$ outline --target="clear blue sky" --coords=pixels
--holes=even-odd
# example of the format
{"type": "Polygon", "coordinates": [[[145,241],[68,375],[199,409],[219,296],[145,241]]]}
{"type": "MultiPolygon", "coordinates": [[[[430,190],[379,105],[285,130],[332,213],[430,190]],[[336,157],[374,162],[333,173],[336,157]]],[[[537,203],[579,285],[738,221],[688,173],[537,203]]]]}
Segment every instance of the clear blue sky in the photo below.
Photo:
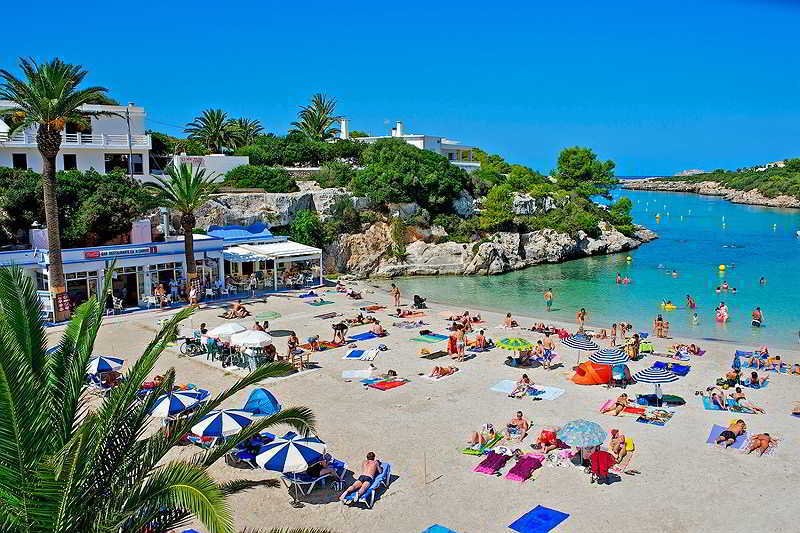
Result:
{"type": "Polygon", "coordinates": [[[298,107],[314,92],[322,91],[339,99],[339,112],[351,118],[351,127],[379,134],[387,132],[385,121],[404,120],[408,132],[448,136],[546,172],[553,167],[560,148],[577,144],[592,147],[601,157],[615,160],[618,175],[669,174],[688,168],[733,168],[800,155],[800,2],[752,0],[523,2],[411,2],[146,2],[92,5],[46,0],[35,5],[13,2],[5,8],[1,67],[16,71],[16,56],[55,57],[87,67],[91,83],[107,86],[113,98],[146,106],[150,128],[174,134],[205,107],[220,107],[233,115],[260,119],[268,130],[284,134],[298,107]]]}

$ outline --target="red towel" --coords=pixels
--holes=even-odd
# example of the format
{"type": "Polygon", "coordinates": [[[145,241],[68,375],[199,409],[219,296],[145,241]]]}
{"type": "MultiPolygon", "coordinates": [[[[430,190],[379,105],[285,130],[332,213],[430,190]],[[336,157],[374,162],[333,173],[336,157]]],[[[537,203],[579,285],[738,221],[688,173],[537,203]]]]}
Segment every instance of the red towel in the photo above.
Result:
{"type": "Polygon", "coordinates": [[[592,471],[596,476],[604,477],[608,476],[609,470],[616,462],[615,457],[608,452],[600,450],[593,453],[590,458],[592,471]]]}
{"type": "Polygon", "coordinates": [[[406,381],[388,381],[386,382],[381,382],[373,383],[368,386],[374,388],[381,390],[387,390],[401,386],[407,383],[406,381]]]}

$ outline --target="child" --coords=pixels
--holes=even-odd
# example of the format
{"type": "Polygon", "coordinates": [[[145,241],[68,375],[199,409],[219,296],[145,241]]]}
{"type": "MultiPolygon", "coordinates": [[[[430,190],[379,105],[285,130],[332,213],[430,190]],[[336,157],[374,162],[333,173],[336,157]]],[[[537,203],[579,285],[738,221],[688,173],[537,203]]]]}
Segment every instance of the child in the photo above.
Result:
{"type": "Polygon", "coordinates": [[[526,374],[523,374],[520,380],[516,382],[515,387],[512,391],[507,397],[514,398],[520,398],[526,394],[529,388],[533,386],[533,383],[526,374]]]}

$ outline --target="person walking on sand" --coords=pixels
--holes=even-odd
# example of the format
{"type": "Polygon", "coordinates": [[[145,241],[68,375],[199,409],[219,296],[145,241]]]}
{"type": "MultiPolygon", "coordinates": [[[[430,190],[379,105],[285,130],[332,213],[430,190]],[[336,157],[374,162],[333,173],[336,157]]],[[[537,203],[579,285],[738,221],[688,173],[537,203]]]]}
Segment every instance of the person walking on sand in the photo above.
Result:
{"type": "Polygon", "coordinates": [[[553,299],[553,295],[552,288],[548,288],[543,295],[546,306],[546,311],[550,313],[551,309],[553,299]]]}
{"type": "Polygon", "coordinates": [[[393,298],[394,303],[394,307],[396,307],[396,308],[400,306],[400,302],[401,294],[399,288],[393,283],[392,282],[390,293],[393,298]]]}
{"type": "Polygon", "coordinates": [[[577,313],[576,311],[576,322],[579,326],[579,331],[583,331],[587,315],[585,308],[581,308],[577,313]]]}
{"type": "Polygon", "coordinates": [[[376,460],[374,452],[370,452],[366,455],[366,459],[362,463],[362,472],[356,481],[341,494],[339,500],[344,503],[347,496],[353,492],[358,492],[357,498],[360,498],[367,491],[374,481],[380,471],[381,467],[380,461],[376,460]]]}

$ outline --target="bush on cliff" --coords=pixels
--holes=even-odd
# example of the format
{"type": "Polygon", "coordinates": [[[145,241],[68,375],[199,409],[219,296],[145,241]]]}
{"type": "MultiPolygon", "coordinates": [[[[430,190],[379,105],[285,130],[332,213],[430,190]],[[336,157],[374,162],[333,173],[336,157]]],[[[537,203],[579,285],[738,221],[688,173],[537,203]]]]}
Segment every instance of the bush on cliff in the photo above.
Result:
{"type": "Polygon", "coordinates": [[[277,193],[285,193],[299,191],[295,181],[285,169],[278,167],[272,167],[252,165],[242,165],[229,171],[225,176],[222,187],[245,188],[258,188],[262,189],[266,192],[277,193]]]}

